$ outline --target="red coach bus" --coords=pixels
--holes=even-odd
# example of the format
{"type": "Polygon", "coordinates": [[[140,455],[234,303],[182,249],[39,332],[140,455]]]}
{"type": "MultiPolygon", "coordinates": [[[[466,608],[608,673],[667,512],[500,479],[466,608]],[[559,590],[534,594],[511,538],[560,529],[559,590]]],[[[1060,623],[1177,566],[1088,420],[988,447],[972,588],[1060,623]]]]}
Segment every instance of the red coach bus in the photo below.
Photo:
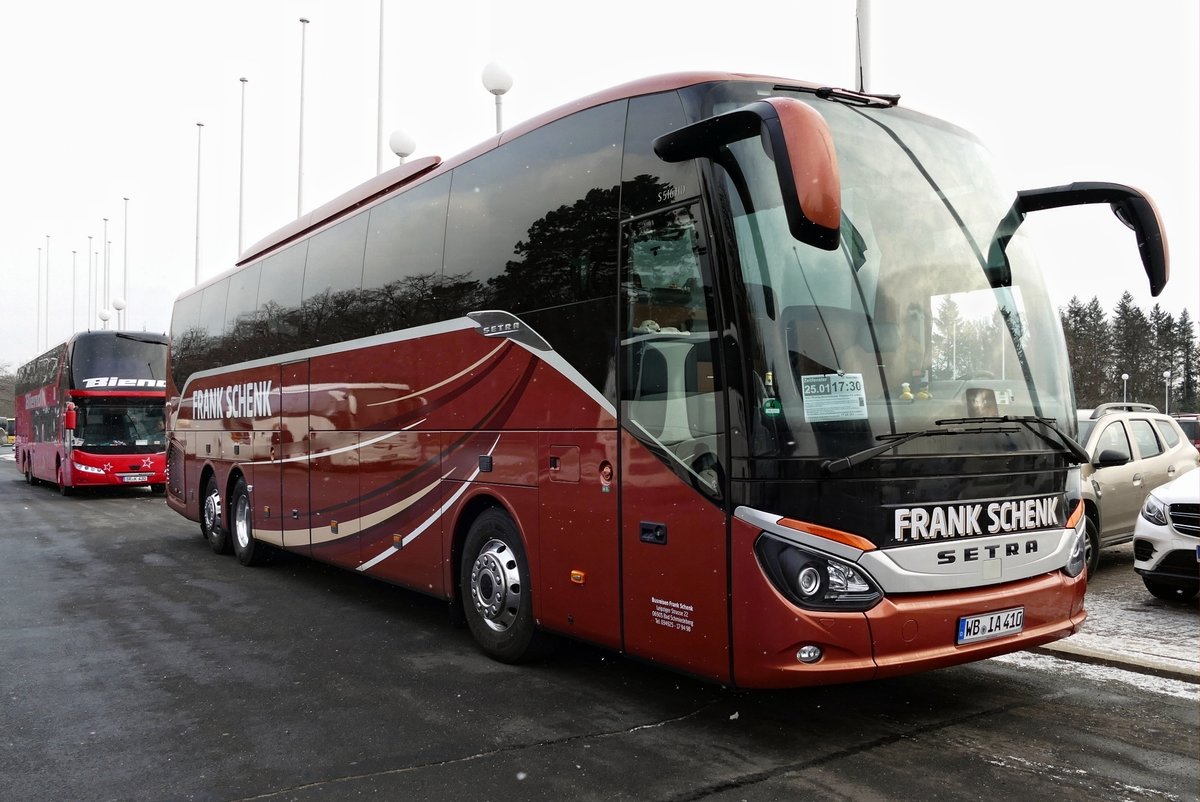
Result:
{"type": "Polygon", "coordinates": [[[1016,193],[997,182],[984,149],[967,132],[898,106],[897,99],[771,78],[724,74],[680,74],[642,80],[591,96],[527,122],[453,159],[423,158],[377,177],[253,246],[235,268],[176,299],[168,387],[168,504],[199,525],[212,547],[252,564],[279,547],[450,600],[485,652],[516,662],[537,651],[547,631],[572,636],[726,684],[781,687],[884,677],[983,658],[1064,638],[1084,622],[1085,524],[1079,499],[1074,399],[1061,325],[1020,225],[1028,211],[1103,202],[1136,230],[1154,293],[1167,279],[1166,253],[1154,208],[1139,192],[1115,184],[1082,184],[1016,193]]]}
{"type": "Polygon", "coordinates": [[[138,332],[96,331],[79,333],[21,367],[17,373],[15,408],[16,416],[15,461],[31,485],[40,481],[56,484],[63,496],[79,488],[110,486],[147,486],[160,494],[165,488],[165,437],[163,412],[166,382],[167,338],[161,335],[138,332]]]}

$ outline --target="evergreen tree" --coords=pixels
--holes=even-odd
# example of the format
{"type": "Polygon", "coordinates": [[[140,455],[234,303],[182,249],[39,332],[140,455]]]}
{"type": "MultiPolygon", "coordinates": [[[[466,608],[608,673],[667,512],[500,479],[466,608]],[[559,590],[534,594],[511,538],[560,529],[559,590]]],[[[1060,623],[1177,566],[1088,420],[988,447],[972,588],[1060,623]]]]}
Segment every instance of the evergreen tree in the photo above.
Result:
{"type": "Polygon", "coordinates": [[[1156,393],[1161,406],[1162,372],[1155,374],[1151,363],[1153,352],[1153,336],[1150,322],[1140,308],[1134,303],[1131,293],[1126,291],[1119,300],[1114,312],[1111,326],[1113,347],[1112,362],[1114,373],[1129,373],[1128,400],[1132,402],[1155,403],[1156,393]]]}
{"type": "Polygon", "coordinates": [[[1175,393],[1173,389],[1180,375],[1176,326],[1173,316],[1156,303],[1152,309],[1149,318],[1153,346],[1151,364],[1152,374],[1164,380],[1160,387],[1164,389],[1164,395],[1159,396],[1168,409],[1177,408],[1177,404],[1173,401],[1175,393]],[[1165,392],[1171,393],[1173,403],[1166,403],[1165,392]],[[1170,378],[1164,378],[1168,372],[1170,378]]]}
{"type": "Polygon", "coordinates": [[[1195,325],[1187,309],[1183,308],[1176,323],[1176,337],[1179,349],[1178,362],[1180,377],[1177,386],[1178,391],[1179,411],[1200,412],[1200,348],[1197,343],[1195,325]]]}

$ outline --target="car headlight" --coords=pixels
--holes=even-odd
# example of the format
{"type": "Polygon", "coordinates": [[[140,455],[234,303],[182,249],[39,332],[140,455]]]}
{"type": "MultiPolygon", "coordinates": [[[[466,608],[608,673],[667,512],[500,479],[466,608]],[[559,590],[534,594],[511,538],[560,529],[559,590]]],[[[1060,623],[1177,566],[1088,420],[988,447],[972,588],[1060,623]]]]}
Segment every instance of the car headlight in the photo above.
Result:
{"type": "Polygon", "coordinates": [[[1141,516],[1152,523],[1161,526],[1167,526],[1168,522],[1165,505],[1153,495],[1149,494],[1141,510],[1141,516]]]}
{"type": "Polygon", "coordinates": [[[876,604],[882,597],[882,593],[860,567],[823,553],[783,540],[764,532],[755,544],[755,551],[766,574],[776,588],[794,603],[807,609],[857,611],[868,609],[876,604]]]}

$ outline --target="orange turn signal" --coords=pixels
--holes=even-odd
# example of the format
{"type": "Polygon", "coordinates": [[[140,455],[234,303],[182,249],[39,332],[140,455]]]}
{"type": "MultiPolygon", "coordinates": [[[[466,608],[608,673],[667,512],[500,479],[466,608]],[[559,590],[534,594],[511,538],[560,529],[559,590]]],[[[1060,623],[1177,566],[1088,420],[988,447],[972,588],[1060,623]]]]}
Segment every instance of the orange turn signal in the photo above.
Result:
{"type": "Polygon", "coordinates": [[[789,528],[844,544],[863,551],[871,551],[877,548],[875,544],[860,536],[834,529],[787,518],[781,518],[778,523],[789,528]]]}

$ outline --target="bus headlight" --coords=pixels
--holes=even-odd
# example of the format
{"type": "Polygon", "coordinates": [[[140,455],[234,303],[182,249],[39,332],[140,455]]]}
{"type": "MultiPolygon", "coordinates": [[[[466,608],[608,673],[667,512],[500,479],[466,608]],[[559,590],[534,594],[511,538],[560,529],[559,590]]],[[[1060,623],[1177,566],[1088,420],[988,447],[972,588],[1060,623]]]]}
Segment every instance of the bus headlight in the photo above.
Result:
{"type": "Polygon", "coordinates": [[[872,608],[882,597],[882,593],[861,568],[826,554],[783,540],[764,532],[755,544],[755,550],[764,571],[775,587],[794,603],[807,609],[831,611],[835,610],[856,611],[872,608]]]}
{"type": "Polygon", "coordinates": [[[1082,517],[1075,531],[1075,537],[1067,563],[1063,570],[1069,577],[1077,577],[1083,570],[1086,564],[1087,538],[1084,519],[1082,517]]]}
{"type": "Polygon", "coordinates": [[[104,475],[105,471],[101,468],[85,465],[72,461],[72,464],[75,470],[84,473],[96,475],[104,475]]]}

